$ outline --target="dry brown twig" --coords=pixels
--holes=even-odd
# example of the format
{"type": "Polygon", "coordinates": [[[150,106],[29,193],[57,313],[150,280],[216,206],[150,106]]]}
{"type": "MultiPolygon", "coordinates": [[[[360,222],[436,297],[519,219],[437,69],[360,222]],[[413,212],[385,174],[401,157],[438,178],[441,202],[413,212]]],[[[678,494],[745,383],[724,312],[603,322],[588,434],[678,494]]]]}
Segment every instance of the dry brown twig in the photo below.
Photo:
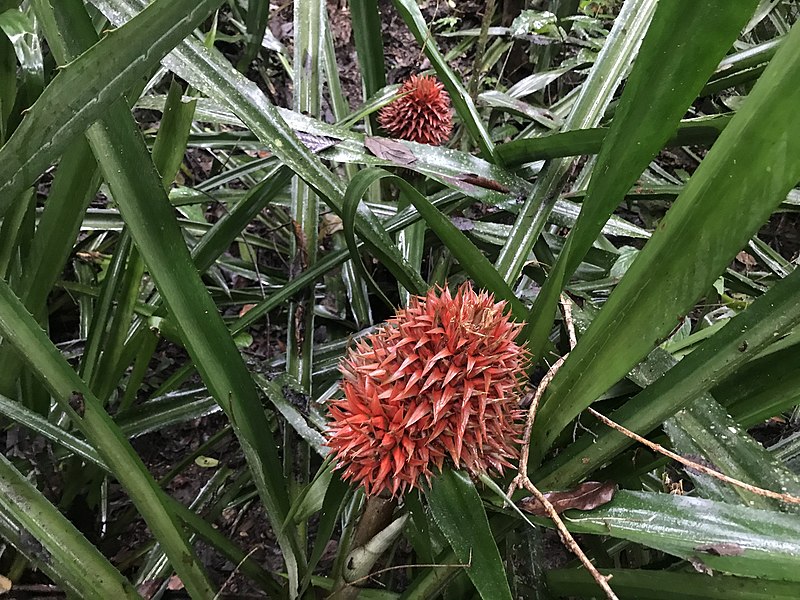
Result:
{"type": "Polygon", "coordinates": [[[619,424],[590,407],[586,410],[603,423],[630,438],[646,446],[654,451],[680,463],[687,467],[743,489],[754,494],[792,504],[800,504],[800,497],[776,492],[755,486],[728,476],[716,470],[697,463],[668,450],[659,444],[652,442],[619,424]]]}
{"type": "MultiPolygon", "coordinates": [[[[652,450],[690,468],[750,492],[757,495],[793,504],[800,504],[800,497],[789,494],[776,492],[755,486],[726,475],[716,470],[697,463],[668,450],[659,444],[652,442],[619,424],[590,407],[587,407],[587,411],[604,424],[618,431],[624,435],[646,446],[652,450]]],[[[570,347],[574,348],[576,341],[575,329],[569,299],[562,295],[561,302],[565,325],[570,339],[570,347]]]]}
{"type": "Polygon", "coordinates": [[[564,324],[567,331],[570,345],[570,349],[573,349],[577,343],[576,334],[572,312],[571,300],[566,295],[562,294],[560,297],[560,303],[562,310],[564,324]]]}
{"type": "Polygon", "coordinates": [[[225,589],[229,586],[233,579],[239,571],[242,566],[255,552],[262,548],[262,544],[257,544],[248,552],[236,566],[230,574],[219,590],[215,595],[213,600],[219,600],[225,589]]]}
{"type": "MultiPolygon", "coordinates": [[[[540,502],[548,516],[553,522],[559,534],[561,541],[572,553],[576,555],[584,566],[604,592],[609,600],[617,600],[617,596],[611,588],[608,582],[612,577],[601,574],[582,550],[547,497],[534,485],[528,476],[527,469],[532,428],[534,423],[539,404],[544,392],[568,356],[568,353],[553,364],[538,385],[533,395],[526,420],[526,425],[523,437],[518,473],[510,485],[506,495],[510,499],[514,491],[521,488],[527,490],[540,502]]],[[[561,302],[565,323],[570,336],[570,346],[574,347],[575,342],[571,311],[568,300],[563,297],[561,302]]]]}
{"type": "MultiPolygon", "coordinates": [[[[445,563],[439,564],[433,563],[429,564],[425,563],[421,564],[410,564],[398,565],[382,568],[371,572],[367,575],[354,580],[349,585],[356,586],[362,582],[372,579],[378,575],[390,571],[411,568],[470,568],[472,565],[472,557],[470,552],[469,560],[466,564],[460,563],[445,563]]],[[[332,594],[325,598],[331,598],[332,594]]]]}

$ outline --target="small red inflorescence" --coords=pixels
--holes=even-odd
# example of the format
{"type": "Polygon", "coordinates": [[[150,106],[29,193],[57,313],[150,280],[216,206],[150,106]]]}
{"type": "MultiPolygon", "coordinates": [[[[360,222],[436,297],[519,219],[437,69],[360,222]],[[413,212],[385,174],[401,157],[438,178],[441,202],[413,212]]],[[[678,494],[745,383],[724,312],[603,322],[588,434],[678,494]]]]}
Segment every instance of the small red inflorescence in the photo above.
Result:
{"type": "Polygon", "coordinates": [[[448,290],[432,290],[424,297],[415,297],[380,329],[358,341],[341,363],[343,398],[331,401],[327,445],[332,449],[336,466],[344,471],[343,478],[364,486],[367,496],[387,491],[395,497],[431,478],[435,469],[441,471],[446,460],[474,474],[500,472],[517,458],[522,426],[519,396],[528,362],[527,352],[514,341],[522,326],[504,314],[505,302],[495,302],[490,293],[476,293],[467,282],[452,296],[448,290]]]}
{"type": "Polygon", "coordinates": [[[380,125],[391,137],[437,146],[449,140],[452,130],[452,116],[450,106],[450,99],[442,84],[433,77],[413,75],[399,89],[400,97],[380,110],[378,120],[380,125]]]}

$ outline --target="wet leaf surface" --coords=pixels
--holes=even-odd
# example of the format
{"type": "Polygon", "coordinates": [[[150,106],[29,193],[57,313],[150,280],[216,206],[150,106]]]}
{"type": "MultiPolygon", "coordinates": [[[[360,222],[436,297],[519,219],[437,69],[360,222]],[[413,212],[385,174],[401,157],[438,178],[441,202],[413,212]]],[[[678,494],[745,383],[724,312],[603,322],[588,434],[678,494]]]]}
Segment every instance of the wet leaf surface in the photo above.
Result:
{"type": "MultiPolygon", "coordinates": [[[[570,509],[591,510],[610,502],[617,490],[617,485],[612,482],[586,482],[570,490],[550,492],[544,494],[559,514],[570,509]]],[[[542,504],[535,497],[527,497],[520,502],[520,508],[538,516],[548,516],[542,504]]]]}
{"type": "Polygon", "coordinates": [[[718,543],[714,544],[708,544],[699,546],[694,549],[698,551],[714,555],[715,556],[736,556],[741,555],[744,551],[743,547],[734,543],[718,543]]]}
{"type": "Polygon", "coordinates": [[[474,173],[463,174],[459,179],[460,180],[475,186],[496,191],[503,193],[508,193],[510,192],[509,188],[494,180],[483,177],[474,173]]]}
{"type": "Polygon", "coordinates": [[[463,217],[454,216],[450,217],[450,221],[455,225],[458,230],[463,231],[468,231],[474,229],[474,221],[470,219],[463,217]]]}
{"type": "Polygon", "coordinates": [[[375,137],[366,137],[364,141],[364,145],[372,154],[381,159],[390,161],[396,164],[405,166],[413,163],[417,160],[415,155],[410,151],[406,145],[399,141],[387,138],[375,137]]]}

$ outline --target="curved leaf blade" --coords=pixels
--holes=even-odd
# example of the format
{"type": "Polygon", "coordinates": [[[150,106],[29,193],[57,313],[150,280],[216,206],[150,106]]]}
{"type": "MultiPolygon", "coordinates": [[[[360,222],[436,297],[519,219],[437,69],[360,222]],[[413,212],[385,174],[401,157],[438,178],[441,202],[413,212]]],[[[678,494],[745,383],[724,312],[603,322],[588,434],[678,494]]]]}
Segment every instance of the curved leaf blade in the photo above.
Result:
{"type": "Polygon", "coordinates": [[[490,290],[500,298],[507,301],[518,319],[523,319],[527,312],[525,306],[515,295],[486,257],[456,226],[423,195],[405,180],[379,168],[370,167],[361,171],[353,179],[348,189],[353,198],[361,198],[371,184],[379,180],[389,178],[397,185],[433,231],[448,248],[464,269],[480,287],[490,290]]]}
{"type": "Polygon", "coordinates": [[[0,512],[4,516],[0,529],[5,537],[63,587],[82,598],[101,600],[112,598],[139,599],[139,595],[129,581],[79,532],[76,527],[32,485],[12,464],[4,455],[0,454],[0,512]],[[7,520],[19,528],[19,536],[14,544],[14,532],[4,531],[7,520]],[[34,544],[26,536],[35,538],[34,544]]]}
{"type": "Polygon", "coordinates": [[[619,491],[612,502],[600,508],[586,512],[568,512],[566,523],[571,532],[606,535],[642,544],[685,559],[698,560],[712,569],[745,576],[799,582],[800,576],[800,521],[793,515],[678,495],[624,491],[619,491]],[[726,548],[726,552],[713,552],[715,547],[726,548]]]}
{"type": "Polygon", "coordinates": [[[689,310],[699,295],[706,291],[735,255],[766,220],[800,178],[800,121],[796,109],[800,101],[800,89],[792,83],[800,77],[800,26],[796,25],[737,114],[686,185],[683,191],[552,382],[549,394],[540,411],[534,430],[534,454],[548,447],[558,433],[601,393],[625,375],[675,325],[675,319],[689,310]]]}
{"type": "Polygon", "coordinates": [[[14,346],[32,371],[48,388],[65,412],[93,446],[121,483],[153,532],[167,552],[187,588],[202,597],[212,597],[214,592],[171,509],[165,504],[162,492],[128,442],[106,412],[100,402],[73,370],[4,281],[0,280],[0,333],[7,342],[14,346]]]}
{"type": "Polygon", "coordinates": [[[725,0],[715,0],[704,2],[663,2],[659,3],[644,39],[608,133],[597,157],[579,218],[532,308],[530,320],[532,324],[530,350],[535,357],[540,356],[549,334],[561,290],[597,237],[605,223],[653,157],[665,144],[687,109],[733,42],[755,8],[757,0],[749,0],[732,4],[725,0]]]}
{"type": "MultiPolygon", "coordinates": [[[[795,271],[792,275],[780,281],[719,331],[678,362],[665,351],[657,348],[648,358],[646,371],[653,376],[652,380],[634,375],[634,381],[645,389],[610,415],[613,420],[641,435],[646,435],[679,410],[740,368],[780,336],[800,323],[800,271],[795,271]]],[[[556,457],[546,462],[535,474],[535,480],[546,488],[569,487],[635,442],[620,433],[603,426],[595,431],[596,435],[582,436],[556,457]]]]}
{"type": "MultiPolygon", "coordinates": [[[[602,49],[562,129],[566,130],[596,127],[612,99],[614,92],[623,79],[649,24],[657,3],[653,0],[628,0],[624,4],[602,49]]],[[[536,241],[539,237],[554,204],[562,190],[565,178],[573,162],[571,157],[548,161],[537,180],[535,186],[519,213],[514,225],[514,231],[505,244],[496,262],[497,269],[509,284],[516,281],[536,241]]]]}
{"type": "Polygon", "coordinates": [[[466,572],[484,600],[511,600],[511,594],[504,567],[487,519],[481,498],[468,476],[460,472],[445,470],[442,474],[432,480],[431,489],[426,493],[434,519],[444,535],[450,543],[460,563],[467,565],[466,572]]]}
{"type": "Polygon", "coordinates": [[[54,159],[62,153],[75,135],[81,134],[112,103],[123,96],[124,92],[148,72],[182,39],[188,35],[222,0],[200,0],[188,6],[168,0],[156,0],[135,20],[109,33],[99,42],[58,73],[32,107],[14,133],[0,150],[0,214],[4,213],[12,199],[32,184],[54,159]]]}
{"type": "MultiPolygon", "coordinates": [[[[794,600],[797,595],[797,584],[793,582],[776,581],[772,580],[725,576],[710,577],[705,574],[661,571],[640,569],[604,569],[604,574],[611,576],[615,592],[622,598],[628,598],[640,600],[794,600]]],[[[597,584],[588,572],[565,568],[546,572],[545,576],[548,589],[554,594],[561,596],[597,597],[597,584]]]]}

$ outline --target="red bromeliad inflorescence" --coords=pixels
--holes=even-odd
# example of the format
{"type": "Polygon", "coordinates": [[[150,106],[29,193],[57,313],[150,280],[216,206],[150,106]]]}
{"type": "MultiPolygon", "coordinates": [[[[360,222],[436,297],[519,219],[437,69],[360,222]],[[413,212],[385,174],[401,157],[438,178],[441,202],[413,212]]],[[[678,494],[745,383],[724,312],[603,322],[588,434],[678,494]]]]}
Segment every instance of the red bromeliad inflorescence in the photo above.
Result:
{"type": "Polygon", "coordinates": [[[400,97],[380,110],[378,119],[381,126],[391,137],[437,146],[449,140],[452,130],[452,116],[450,106],[450,99],[442,84],[433,77],[413,75],[399,89],[400,97]]]}
{"type": "Polygon", "coordinates": [[[514,342],[523,324],[512,322],[504,312],[505,302],[497,302],[486,292],[476,293],[468,282],[452,296],[448,290],[432,290],[424,297],[415,297],[380,329],[358,341],[341,363],[343,398],[331,402],[327,445],[332,449],[336,466],[344,471],[343,478],[364,486],[367,496],[387,490],[394,497],[428,480],[448,462],[473,474],[500,472],[517,458],[522,425],[519,397],[528,361],[526,350],[514,342]]]}

